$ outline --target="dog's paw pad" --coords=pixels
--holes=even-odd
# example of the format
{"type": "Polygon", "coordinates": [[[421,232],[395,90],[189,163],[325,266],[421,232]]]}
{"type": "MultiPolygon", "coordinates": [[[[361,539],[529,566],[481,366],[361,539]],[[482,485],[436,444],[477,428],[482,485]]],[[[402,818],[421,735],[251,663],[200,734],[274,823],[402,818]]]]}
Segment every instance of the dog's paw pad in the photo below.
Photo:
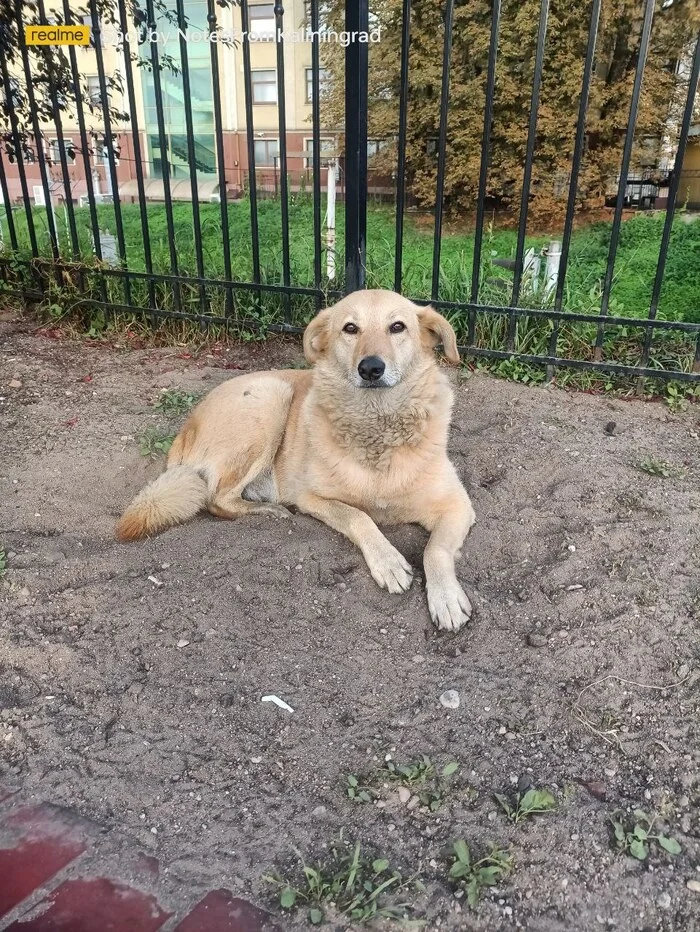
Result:
{"type": "Polygon", "coordinates": [[[428,604],[431,618],[439,630],[458,631],[468,622],[472,614],[472,607],[468,598],[459,585],[455,585],[448,588],[428,588],[428,604]]]}

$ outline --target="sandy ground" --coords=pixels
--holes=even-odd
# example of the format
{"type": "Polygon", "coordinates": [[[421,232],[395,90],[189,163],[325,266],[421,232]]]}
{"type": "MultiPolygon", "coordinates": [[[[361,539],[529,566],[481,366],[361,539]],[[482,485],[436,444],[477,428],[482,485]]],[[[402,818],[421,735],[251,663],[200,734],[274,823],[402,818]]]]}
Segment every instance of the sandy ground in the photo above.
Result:
{"type": "MultiPolygon", "coordinates": [[[[163,464],[142,457],[136,437],[148,426],[177,427],[152,406],[162,387],[203,391],[242,370],[298,363],[299,347],[277,343],[188,359],[180,349],[122,352],[33,335],[26,323],[0,323],[0,545],[9,555],[0,586],[0,778],[129,833],[170,864],[172,883],[223,885],[265,906],[276,906],[263,872],[297,870],[296,850],[314,860],[341,831],[424,879],[428,892],[410,896],[427,929],[650,932],[700,929],[700,896],[687,881],[700,880],[699,743],[700,496],[699,411],[673,414],[664,406],[534,389],[480,375],[459,380],[450,454],[472,495],[478,518],[458,570],[477,607],[476,618],[459,636],[437,635],[430,623],[420,578],[406,596],[379,591],[352,545],[311,518],[296,515],[289,521],[259,517],[232,524],[205,516],[140,545],[120,546],[112,537],[114,521],[127,501],[163,464]],[[370,774],[390,757],[401,764],[421,756],[461,765],[436,813],[402,804],[394,787],[380,788],[382,805],[352,803],[346,796],[346,774],[370,774]],[[446,884],[445,845],[464,837],[480,852],[492,842],[511,848],[515,870],[471,912],[446,884]],[[655,849],[646,865],[612,850],[608,816],[619,807],[654,811],[684,851],[675,859],[655,849]],[[519,780],[550,789],[558,799],[557,811],[513,826],[497,808],[492,794],[512,791],[519,780]],[[646,474],[637,466],[648,455],[678,467],[668,478],[646,474]],[[443,709],[438,698],[449,687],[461,695],[458,710],[443,709]],[[292,714],[260,699],[271,692],[293,706],[292,714]]],[[[417,527],[388,532],[416,568],[425,537],[417,527]]],[[[283,919],[283,928],[306,928],[304,917],[283,919]]]]}

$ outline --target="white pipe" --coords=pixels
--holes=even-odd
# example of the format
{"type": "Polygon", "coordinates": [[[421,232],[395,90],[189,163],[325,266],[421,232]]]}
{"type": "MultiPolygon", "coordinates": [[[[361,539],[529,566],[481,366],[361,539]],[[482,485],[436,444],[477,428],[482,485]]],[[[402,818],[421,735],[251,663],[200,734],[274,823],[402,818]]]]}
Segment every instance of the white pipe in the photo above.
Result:
{"type": "Polygon", "coordinates": [[[336,185],[336,159],[329,159],[327,173],[327,233],[326,237],[327,259],[327,276],[330,281],[335,280],[336,272],[335,239],[336,185]]]}
{"type": "Polygon", "coordinates": [[[558,241],[551,241],[547,251],[545,275],[544,288],[544,296],[546,300],[554,293],[558,281],[561,256],[561,243],[558,241]]]}

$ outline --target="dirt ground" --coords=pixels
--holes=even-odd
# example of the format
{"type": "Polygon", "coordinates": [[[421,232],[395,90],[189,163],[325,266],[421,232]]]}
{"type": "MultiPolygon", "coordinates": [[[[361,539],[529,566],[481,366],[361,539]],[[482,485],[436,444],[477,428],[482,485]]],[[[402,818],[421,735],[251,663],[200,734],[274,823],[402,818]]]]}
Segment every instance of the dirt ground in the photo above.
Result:
{"type": "MultiPolygon", "coordinates": [[[[296,851],[313,861],[340,832],[424,879],[428,892],[409,896],[428,929],[652,932],[700,929],[699,707],[700,613],[700,412],[671,413],[664,405],[531,388],[477,374],[459,381],[450,453],[473,499],[478,519],[457,570],[476,606],[476,618],[458,635],[440,635],[431,627],[420,577],[403,597],[379,590],[351,544],[312,519],[297,514],[289,521],[260,517],[230,523],[205,516],[140,545],[119,545],[112,537],[114,521],[134,493],[163,466],[139,453],[138,435],[148,426],[179,427],[152,406],[163,387],[204,391],[241,370],[299,364],[299,346],[275,342],[190,358],[179,348],[121,351],[35,335],[27,323],[0,322],[0,548],[7,551],[7,571],[0,581],[0,778],[126,832],[169,864],[172,885],[221,885],[276,910],[276,897],[260,876],[269,870],[298,871],[296,851]],[[380,805],[350,801],[346,774],[368,775],[390,759],[401,764],[423,754],[439,765],[460,762],[437,812],[401,803],[395,787],[381,788],[380,805]],[[446,883],[445,845],[463,837],[480,853],[492,842],[511,848],[515,870],[471,911],[446,883]],[[616,809],[641,807],[655,813],[684,850],[675,859],[655,848],[646,865],[612,850],[609,817],[616,809]],[[513,826],[494,803],[493,792],[514,792],[518,783],[548,788],[557,796],[557,810],[513,826]],[[648,455],[675,467],[668,477],[647,474],[637,466],[648,455]],[[461,696],[458,710],[445,709],[438,698],[449,687],[461,696]],[[291,704],[293,714],[260,699],[271,693],[291,704]]],[[[418,569],[425,537],[418,528],[400,528],[388,535],[418,569]]],[[[306,929],[304,914],[280,921],[284,929],[306,929]]]]}

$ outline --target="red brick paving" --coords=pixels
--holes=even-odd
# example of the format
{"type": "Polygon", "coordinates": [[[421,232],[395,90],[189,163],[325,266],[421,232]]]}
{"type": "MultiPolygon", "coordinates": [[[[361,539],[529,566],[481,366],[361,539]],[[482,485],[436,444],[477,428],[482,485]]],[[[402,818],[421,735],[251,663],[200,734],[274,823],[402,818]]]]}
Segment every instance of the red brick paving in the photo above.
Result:
{"type": "Polygon", "coordinates": [[[6,932],[156,932],[173,916],[167,927],[177,932],[279,932],[268,914],[225,889],[212,890],[201,899],[201,892],[177,889],[178,902],[184,899],[190,904],[182,910],[168,902],[173,897],[160,886],[160,865],[157,859],[121,842],[115,845],[112,834],[70,810],[47,804],[22,807],[8,790],[0,785],[0,803],[5,811],[4,818],[0,810],[0,919],[15,910],[6,932]],[[124,875],[138,878],[138,888],[124,881],[124,875]],[[89,876],[97,872],[109,876],[89,876]],[[105,864],[117,865],[106,869],[105,864]]]}

